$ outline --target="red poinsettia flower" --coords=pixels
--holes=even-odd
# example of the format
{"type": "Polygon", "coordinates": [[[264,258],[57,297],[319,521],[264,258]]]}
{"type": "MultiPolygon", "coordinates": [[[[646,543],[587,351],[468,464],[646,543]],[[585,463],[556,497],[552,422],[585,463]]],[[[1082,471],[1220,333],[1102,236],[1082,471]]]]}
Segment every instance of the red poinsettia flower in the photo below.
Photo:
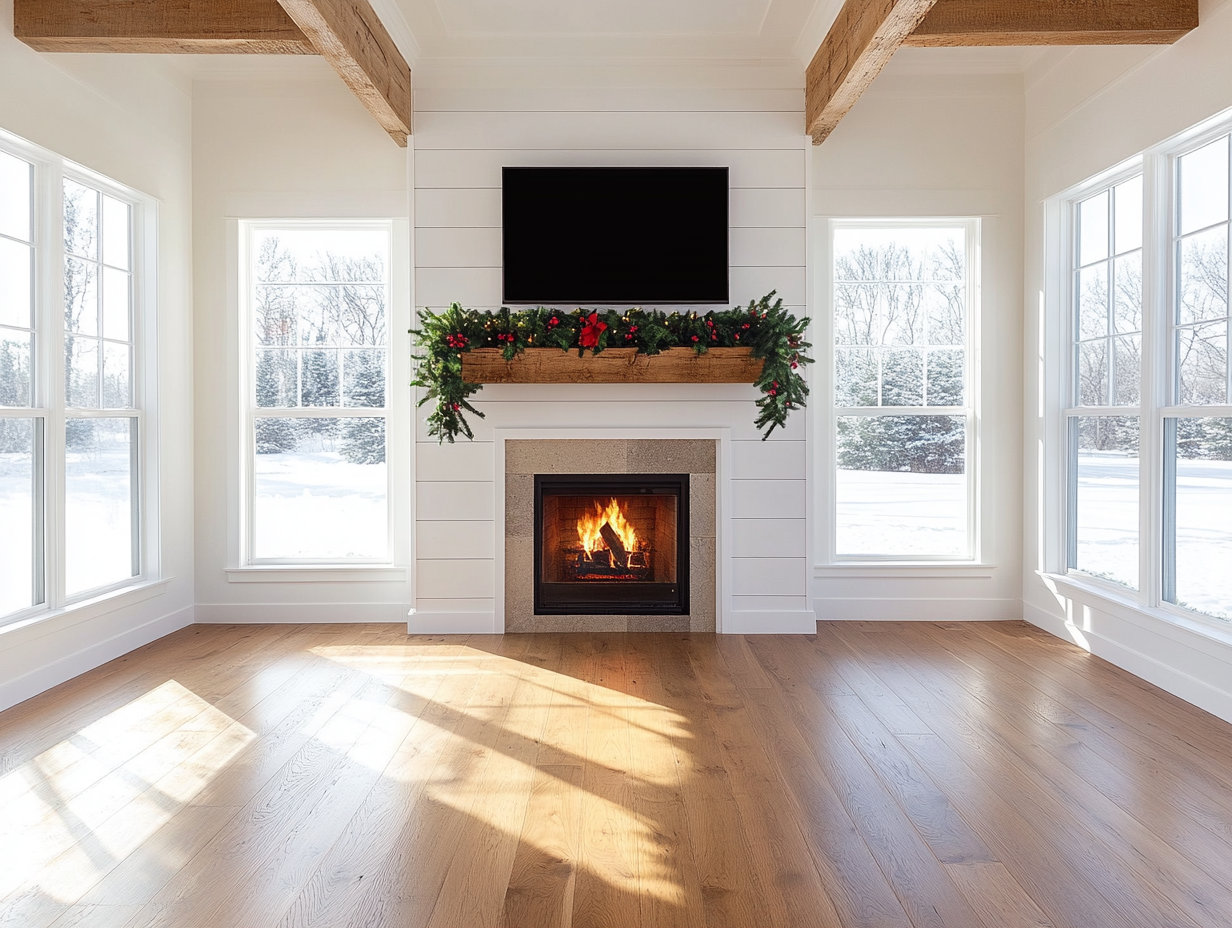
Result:
{"type": "Polygon", "coordinates": [[[598,320],[598,313],[591,313],[579,337],[579,345],[583,348],[595,348],[598,344],[599,338],[602,332],[608,327],[604,322],[598,320]]]}

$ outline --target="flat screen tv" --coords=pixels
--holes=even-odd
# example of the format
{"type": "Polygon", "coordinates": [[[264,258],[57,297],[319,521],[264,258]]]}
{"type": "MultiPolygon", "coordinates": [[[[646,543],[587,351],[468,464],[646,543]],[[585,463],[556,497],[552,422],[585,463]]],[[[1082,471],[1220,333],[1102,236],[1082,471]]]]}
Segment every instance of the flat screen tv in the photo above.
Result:
{"type": "Polygon", "coordinates": [[[505,303],[572,304],[726,303],[728,299],[728,168],[722,167],[504,167],[503,172],[503,298],[505,303]]]}

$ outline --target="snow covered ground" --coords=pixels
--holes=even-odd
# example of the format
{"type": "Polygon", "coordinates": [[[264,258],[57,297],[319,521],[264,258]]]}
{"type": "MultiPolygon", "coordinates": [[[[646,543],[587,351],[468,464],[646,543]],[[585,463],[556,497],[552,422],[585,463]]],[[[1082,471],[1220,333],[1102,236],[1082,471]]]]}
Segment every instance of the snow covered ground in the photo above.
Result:
{"type": "Polygon", "coordinates": [[[127,428],[114,432],[103,432],[100,426],[99,441],[90,452],[69,452],[66,457],[66,482],[65,486],[66,590],[69,595],[118,582],[134,575],[132,546],[131,461],[127,428]]]}
{"type": "Polygon", "coordinates": [[[838,469],[836,483],[836,551],[841,556],[885,555],[906,556],[963,556],[967,550],[966,475],[951,475],[864,471],[838,469]]]}
{"type": "Polygon", "coordinates": [[[387,552],[387,469],[385,464],[350,464],[336,452],[296,452],[255,455],[254,556],[260,558],[324,559],[337,558],[383,559],[387,552]]]}

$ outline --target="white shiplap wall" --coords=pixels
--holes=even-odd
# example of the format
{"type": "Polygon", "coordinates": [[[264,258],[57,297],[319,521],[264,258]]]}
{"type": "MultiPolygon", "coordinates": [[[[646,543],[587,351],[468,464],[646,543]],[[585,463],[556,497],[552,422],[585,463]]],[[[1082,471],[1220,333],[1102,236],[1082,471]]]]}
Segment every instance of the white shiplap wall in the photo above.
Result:
{"type": "MultiPolygon", "coordinates": [[[[808,144],[801,132],[803,92],[788,79],[779,86],[747,88],[542,89],[433,86],[430,76],[417,88],[414,146],[415,304],[438,309],[455,300],[474,308],[498,308],[501,294],[501,167],[507,166],[572,165],[710,165],[730,167],[731,303],[744,304],[775,288],[796,314],[806,314],[806,225],[808,144]]],[[[488,417],[474,422],[476,441],[440,446],[426,434],[420,409],[416,437],[416,609],[411,628],[430,632],[493,630],[498,538],[493,429],[575,428],[723,428],[731,432],[731,545],[718,567],[731,578],[726,631],[813,631],[808,593],[809,555],[807,416],[796,415],[789,428],[763,443],[753,426],[755,389],[738,385],[485,386],[477,404],[488,417]]]]}

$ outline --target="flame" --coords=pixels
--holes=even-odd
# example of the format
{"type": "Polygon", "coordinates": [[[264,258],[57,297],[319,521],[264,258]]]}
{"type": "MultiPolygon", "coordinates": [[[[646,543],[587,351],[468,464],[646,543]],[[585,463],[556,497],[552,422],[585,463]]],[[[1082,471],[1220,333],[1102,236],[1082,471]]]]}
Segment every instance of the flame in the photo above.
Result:
{"type": "Polygon", "coordinates": [[[599,529],[606,523],[610,525],[620,538],[626,550],[630,552],[637,550],[637,538],[635,530],[626,520],[616,499],[612,498],[606,508],[599,502],[595,501],[595,514],[583,516],[577,523],[578,534],[585,552],[590,556],[597,550],[607,548],[599,529]]]}

